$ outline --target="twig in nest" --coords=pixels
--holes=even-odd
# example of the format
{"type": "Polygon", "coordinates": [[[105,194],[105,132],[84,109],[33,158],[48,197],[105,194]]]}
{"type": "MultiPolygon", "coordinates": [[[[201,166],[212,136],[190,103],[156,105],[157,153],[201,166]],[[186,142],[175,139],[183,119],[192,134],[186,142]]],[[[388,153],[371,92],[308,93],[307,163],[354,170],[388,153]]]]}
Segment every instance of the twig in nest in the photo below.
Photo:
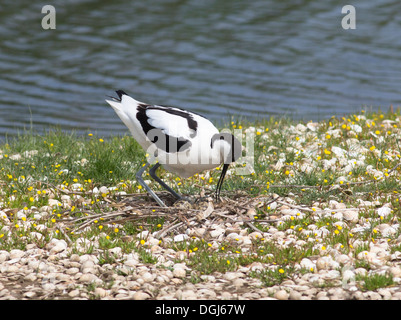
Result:
{"type": "MultiPolygon", "coordinates": [[[[155,238],[158,239],[162,238],[164,235],[173,230],[182,226],[187,223],[182,221],[175,224],[174,223],[178,221],[177,219],[172,222],[167,228],[163,228],[163,229],[156,233],[155,238]]],[[[195,217],[188,219],[188,222],[192,221],[196,219],[196,217],[195,217]]]]}
{"type": "Polygon", "coordinates": [[[313,212],[313,210],[308,208],[301,207],[296,205],[293,205],[283,201],[279,200],[277,200],[277,203],[284,205],[286,205],[295,209],[311,212],[313,212]]]}
{"type": "Polygon", "coordinates": [[[70,239],[68,235],[61,226],[60,224],[56,224],[56,228],[61,232],[68,242],[70,244],[72,244],[73,243],[71,239],[70,239]]]}

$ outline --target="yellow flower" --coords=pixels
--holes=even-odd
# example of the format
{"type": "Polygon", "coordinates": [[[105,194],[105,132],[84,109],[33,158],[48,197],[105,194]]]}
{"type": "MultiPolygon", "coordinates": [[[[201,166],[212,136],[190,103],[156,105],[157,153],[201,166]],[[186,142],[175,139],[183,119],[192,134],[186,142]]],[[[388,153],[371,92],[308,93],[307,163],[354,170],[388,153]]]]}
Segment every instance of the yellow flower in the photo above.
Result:
{"type": "Polygon", "coordinates": [[[375,150],[376,147],[375,146],[371,146],[370,149],[371,151],[375,150]]]}
{"type": "Polygon", "coordinates": [[[88,136],[90,136],[90,137],[94,135],[91,133],[89,133],[88,136]]]}
{"type": "Polygon", "coordinates": [[[105,141],[103,139],[99,139],[99,143],[100,141],[101,143],[105,141]]]}
{"type": "Polygon", "coordinates": [[[143,245],[145,244],[145,240],[142,239],[140,242],[142,246],[143,245]]]}
{"type": "Polygon", "coordinates": [[[114,230],[115,233],[118,233],[119,231],[118,227],[117,229],[116,227],[114,230]]]}
{"type": "Polygon", "coordinates": [[[331,135],[327,134],[326,137],[326,138],[328,141],[331,137],[331,135]]]}
{"type": "Polygon", "coordinates": [[[282,274],[285,272],[282,268],[281,268],[277,271],[282,274]]]}

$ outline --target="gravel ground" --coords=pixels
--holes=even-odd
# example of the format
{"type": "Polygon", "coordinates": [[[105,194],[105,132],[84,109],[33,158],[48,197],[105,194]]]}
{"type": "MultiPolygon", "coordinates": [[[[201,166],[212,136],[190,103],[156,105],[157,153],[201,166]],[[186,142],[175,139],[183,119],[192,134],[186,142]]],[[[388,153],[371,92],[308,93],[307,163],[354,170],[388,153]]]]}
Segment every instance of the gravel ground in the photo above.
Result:
{"type": "MultiPolygon", "coordinates": [[[[387,238],[398,231],[399,227],[396,217],[391,223],[384,223],[376,227],[378,234],[374,241],[366,241],[366,249],[356,254],[352,249],[348,254],[344,254],[339,246],[324,246],[324,240],[328,235],[327,228],[317,226],[319,221],[325,217],[335,215],[337,226],[351,225],[353,233],[362,232],[372,221],[361,217],[360,210],[373,203],[361,202],[359,207],[347,208],[342,204],[335,201],[319,205],[327,209],[300,207],[287,203],[288,199],[280,199],[270,205],[277,207],[275,218],[265,224],[270,226],[266,232],[259,232],[244,227],[244,221],[254,221],[232,217],[228,219],[211,219],[213,212],[200,223],[194,220],[184,228],[177,228],[174,238],[163,237],[163,242],[156,238],[157,232],[151,234],[145,231],[137,237],[141,239],[146,235],[146,240],[143,244],[157,261],[153,264],[143,263],[136,252],[124,253],[118,246],[108,251],[115,258],[113,263],[100,263],[104,250],[97,249],[97,239],[93,240],[94,248],[92,254],[81,254],[73,253],[73,246],[64,240],[52,239],[42,248],[38,248],[36,244],[28,244],[25,250],[13,249],[9,251],[0,250],[0,299],[104,299],[115,300],[128,299],[141,300],[146,299],[167,300],[174,299],[191,300],[202,299],[225,300],[248,300],[263,299],[296,300],[359,299],[364,300],[401,298],[401,251],[391,251],[391,246],[398,246],[401,241],[401,236],[390,242],[387,238]],[[293,267],[304,272],[296,272],[289,278],[276,285],[266,286],[260,279],[251,275],[259,271],[275,268],[271,263],[253,262],[247,265],[241,265],[233,271],[200,275],[199,281],[192,281],[193,273],[187,262],[188,252],[173,250],[170,244],[174,242],[186,241],[189,236],[202,233],[211,245],[216,247],[234,240],[238,245],[242,253],[249,251],[256,239],[266,242],[272,241],[279,246],[300,246],[300,251],[303,244],[299,234],[315,232],[316,248],[320,249],[319,254],[307,256],[293,267]],[[363,289],[356,277],[376,274],[391,275],[393,281],[391,285],[369,291],[363,289]],[[278,231],[280,224],[292,219],[300,219],[309,209],[316,224],[310,224],[297,235],[291,227],[285,231],[278,231]]],[[[376,207],[372,204],[376,214],[391,214],[391,209],[385,206],[376,207]]],[[[354,248],[364,243],[353,243],[354,248]]],[[[86,243],[82,240],[82,253],[86,243]]],[[[135,240],[128,236],[127,241],[135,240]]]]}

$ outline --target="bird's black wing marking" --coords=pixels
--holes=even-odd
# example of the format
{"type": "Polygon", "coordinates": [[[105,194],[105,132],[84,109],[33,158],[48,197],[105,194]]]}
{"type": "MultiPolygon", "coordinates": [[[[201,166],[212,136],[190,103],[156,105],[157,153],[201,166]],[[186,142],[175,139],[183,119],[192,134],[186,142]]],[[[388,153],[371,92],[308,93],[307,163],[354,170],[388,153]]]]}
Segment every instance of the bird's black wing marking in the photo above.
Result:
{"type": "MultiPolygon", "coordinates": [[[[192,131],[193,129],[193,133],[191,133],[190,137],[193,138],[195,137],[197,133],[198,125],[197,121],[194,120],[192,114],[178,108],[166,106],[162,106],[163,108],[162,110],[173,115],[179,116],[184,118],[187,120],[188,126],[192,131]]],[[[155,109],[159,110],[161,109],[155,106],[152,106],[148,108],[151,109],[155,109]]]]}
{"type": "Polygon", "coordinates": [[[160,149],[168,153],[172,153],[181,152],[191,147],[192,143],[188,140],[182,137],[174,137],[164,133],[161,128],[157,128],[153,126],[148,122],[149,118],[146,113],[147,110],[154,109],[169,112],[164,109],[157,108],[149,105],[141,104],[137,106],[137,113],[136,118],[140,123],[145,134],[149,139],[153,143],[160,149]]]}

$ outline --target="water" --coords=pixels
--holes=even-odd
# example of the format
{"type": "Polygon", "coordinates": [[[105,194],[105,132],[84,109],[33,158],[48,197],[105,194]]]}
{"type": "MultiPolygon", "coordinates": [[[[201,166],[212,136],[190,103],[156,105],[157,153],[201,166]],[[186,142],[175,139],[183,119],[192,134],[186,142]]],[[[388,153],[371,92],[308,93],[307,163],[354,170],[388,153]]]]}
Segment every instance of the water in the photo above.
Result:
{"type": "Polygon", "coordinates": [[[400,53],[401,49],[401,2],[389,0],[355,0],[350,3],[356,7],[356,30],[344,30],[341,26],[341,4],[334,0],[324,1],[242,0],[220,1],[205,0],[201,1],[168,0],[136,1],[76,0],[41,3],[24,0],[2,0],[0,11],[0,139],[32,127],[40,133],[55,125],[81,133],[90,131],[102,135],[123,134],[128,131],[104,100],[107,95],[113,95],[115,89],[122,89],[139,100],[150,103],[173,105],[201,113],[215,121],[225,123],[234,115],[251,119],[284,116],[306,120],[319,120],[364,109],[383,110],[401,105],[400,83],[401,77],[400,53]],[[56,30],[42,30],[42,7],[50,3],[56,8],[56,30]]]}

